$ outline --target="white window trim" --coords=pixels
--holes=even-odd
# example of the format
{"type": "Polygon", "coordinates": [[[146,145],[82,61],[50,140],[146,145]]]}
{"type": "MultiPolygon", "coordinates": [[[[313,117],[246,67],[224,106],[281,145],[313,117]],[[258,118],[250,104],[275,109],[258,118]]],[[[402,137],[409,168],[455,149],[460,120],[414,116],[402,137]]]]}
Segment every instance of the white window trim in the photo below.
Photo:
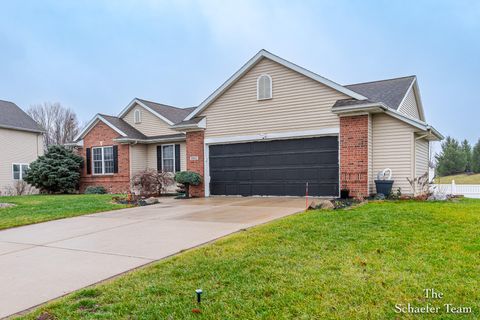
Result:
{"type": "Polygon", "coordinates": [[[273,98],[273,94],[272,83],[273,85],[272,77],[268,74],[261,74],[257,79],[257,100],[261,101],[266,100],[272,99],[273,98]],[[260,79],[264,76],[265,76],[269,78],[270,84],[270,97],[266,98],[260,98],[259,95],[259,83],[260,79]]]}
{"type": "Polygon", "coordinates": [[[163,152],[163,147],[166,146],[173,146],[173,171],[170,173],[175,173],[176,171],[176,159],[175,148],[175,144],[161,144],[161,148],[162,164],[161,162],[162,168],[162,172],[167,172],[165,171],[164,170],[164,162],[165,158],[163,152]]]}
{"type": "Polygon", "coordinates": [[[11,165],[12,171],[12,176],[13,180],[18,181],[23,181],[23,175],[22,166],[26,165],[29,169],[29,164],[27,163],[12,163],[12,167],[11,165]],[[15,179],[14,174],[13,166],[15,165],[19,165],[20,167],[20,175],[19,179],[15,179]]]}
{"type": "MultiPolygon", "coordinates": [[[[114,175],[115,173],[116,172],[109,173],[105,173],[105,169],[104,150],[106,148],[112,148],[112,154],[113,152],[113,146],[102,146],[100,147],[92,147],[91,150],[91,165],[92,175],[100,176],[101,175],[114,175]],[[94,163],[95,165],[94,154],[94,149],[101,149],[102,151],[101,153],[102,173],[95,173],[95,168],[94,163]]],[[[115,162],[115,159],[112,160],[115,162]]]]}
{"type": "Polygon", "coordinates": [[[140,124],[142,121],[142,117],[141,110],[139,109],[135,109],[134,112],[134,123],[136,124],[140,124]],[[137,117],[137,113],[138,115],[138,120],[137,117]]]}

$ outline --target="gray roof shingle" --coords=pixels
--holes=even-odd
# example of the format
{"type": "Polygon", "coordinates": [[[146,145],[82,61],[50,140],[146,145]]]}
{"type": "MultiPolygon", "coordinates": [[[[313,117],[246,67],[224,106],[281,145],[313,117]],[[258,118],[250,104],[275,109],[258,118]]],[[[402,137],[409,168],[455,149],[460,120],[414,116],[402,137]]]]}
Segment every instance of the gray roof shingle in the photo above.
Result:
{"type": "Polygon", "coordinates": [[[108,115],[100,114],[103,118],[109,122],[114,126],[126,134],[128,138],[137,139],[146,139],[146,136],[122,119],[121,119],[117,117],[108,115]]]}
{"type": "Polygon", "coordinates": [[[8,101],[0,100],[0,127],[36,132],[44,132],[44,130],[25,112],[15,104],[8,101]]]}
{"type": "Polygon", "coordinates": [[[178,126],[182,126],[187,125],[200,123],[199,122],[205,118],[203,116],[197,117],[197,116],[189,120],[185,120],[180,122],[175,125],[175,127],[178,126]]]}
{"type": "Polygon", "coordinates": [[[140,101],[156,112],[163,116],[175,124],[180,122],[189,114],[195,109],[195,107],[185,108],[179,108],[171,106],[150,101],[142,99],[136,98],[140,101]]]}
{"type": "MultiPolygon", "coordinates": [[[[393,109],[398,110],[400,104],[416,77],[414,76],[408,76],[406,77],[398,78],[362,83],[347,85],[343,86],[368,98],[369,102],[382,102],[389,107],[393,109]]],[[[344,99],[346,100],[353,101],[352,99],[344,99]]],[[[366,101],[362,102],[366,104],[366,101]]],[[[335,106],[339,106],[336,103],[335,106]]]]}

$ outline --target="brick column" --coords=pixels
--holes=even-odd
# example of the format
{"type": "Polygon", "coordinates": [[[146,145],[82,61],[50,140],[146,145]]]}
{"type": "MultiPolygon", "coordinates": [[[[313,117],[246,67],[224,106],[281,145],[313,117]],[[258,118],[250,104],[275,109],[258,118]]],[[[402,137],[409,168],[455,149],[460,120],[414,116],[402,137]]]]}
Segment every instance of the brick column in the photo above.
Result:
{"type": "MultiPolygon", "coordinates": [[[[186,132],[186,146],[187,166],[187,170],[199,173],[204,180],[204,130],[200,131],[186,132]]],[[[196,197],[205,197],[205,187],[203,181],[200,185],[196,186],[190,186],[190,195],[196,197]]]]}
{"type": "Polygon", "coordinates": [[[340,117],[340,175],[341,189],[346,188],[350,190],[350,195],[355,197],[368,196],[368,115],[358,115],[356,116],[346,116],[340,117]]]}

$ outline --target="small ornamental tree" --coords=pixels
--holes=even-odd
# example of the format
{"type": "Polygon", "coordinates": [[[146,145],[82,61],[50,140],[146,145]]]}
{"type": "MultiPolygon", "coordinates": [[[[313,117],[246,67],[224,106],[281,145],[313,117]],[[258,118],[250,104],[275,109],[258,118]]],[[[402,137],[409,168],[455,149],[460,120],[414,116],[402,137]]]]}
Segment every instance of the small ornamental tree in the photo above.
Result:
{"type": "Polygon", "coordinates": [[[80,172],[83,160],[82,158],[71,151],[62,146],[54,145],[49,147],[46,153],[30,164],[30,167],[24,180],[44,192],[51,193],[72,193],[78,186],[80,178],[80,172]]]}
{"type": "Polygon", "coordinates": [[[185,187],[185,197],[188,198],[190,197],[189,191],[190,185],[198,185],[202,182],[202,178],[201,177],[198,173],[190,171],[180,171],[182,172],[177,172],[175,175],[175,181],[184,185],[185,187]]]}
{"type": "Polygon", "coordinates": [[[166,188],[174,183],[171,173],[167,172],[162,172],[152,169],[147,169],[137,173],[132,177],[131,181],[132,189],[137,192],[142,196],[149,196],[153,195],[157,196],[164,192],[166,188]]]}

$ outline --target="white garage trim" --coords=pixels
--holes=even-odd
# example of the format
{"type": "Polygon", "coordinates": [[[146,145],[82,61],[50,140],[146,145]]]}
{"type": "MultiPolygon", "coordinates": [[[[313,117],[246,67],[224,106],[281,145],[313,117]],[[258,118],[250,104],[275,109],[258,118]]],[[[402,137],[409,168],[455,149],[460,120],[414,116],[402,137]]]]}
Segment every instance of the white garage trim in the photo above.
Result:
{"type": "MultiPolygon", "coordinates": [[[[244,142],[250,142],[270,140],[281,140],[303,138],[338,135],[340,131],[339,127],[335,127],[333,128],[328,128],[316,130],[301,131],[287,132],[241,136],[236,136],[213,138],[208,138],[204,139],[204,185],[205,197],[210,197],[210,181],[209,158],[209,145],[218,144],[224,144],[244,142]]],[[[340,182],[339,184],[339,190],[340,188],[340,182]]]]}
{"type": "Polygon", "coordinates": [[[213,138],[207,138],[204,140],[205,144],[222,144],[242,142],[247,142],[267,140],[286,139],[294,138],[311,137],[321,136],[328,135],[338,135],[340,130],[338,126],[333,128],[328,128],[316,130],[299,131],[289,132],[271,133],[251,135],[239,136],[233,136],[213,138]]]}

